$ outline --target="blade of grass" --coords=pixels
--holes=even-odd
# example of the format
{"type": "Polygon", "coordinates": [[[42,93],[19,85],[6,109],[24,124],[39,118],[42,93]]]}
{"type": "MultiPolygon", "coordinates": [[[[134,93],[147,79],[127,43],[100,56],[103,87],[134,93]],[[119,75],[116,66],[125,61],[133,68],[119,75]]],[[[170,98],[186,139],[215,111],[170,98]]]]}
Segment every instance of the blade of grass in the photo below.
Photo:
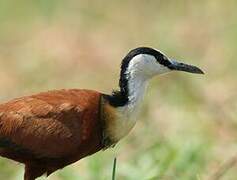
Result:
{"type": "Polygon", "coordinates": [[[116,164],[117,160],[118,159],[114,158],[113,165],[112,178],[112,180],[115,180],[116,170],[116,164]]]}

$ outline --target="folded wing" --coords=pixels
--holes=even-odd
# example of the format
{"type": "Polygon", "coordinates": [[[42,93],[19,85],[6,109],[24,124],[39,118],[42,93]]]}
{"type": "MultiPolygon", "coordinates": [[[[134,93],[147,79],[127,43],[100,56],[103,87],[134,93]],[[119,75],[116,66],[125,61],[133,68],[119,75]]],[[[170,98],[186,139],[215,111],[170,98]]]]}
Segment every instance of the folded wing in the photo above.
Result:
{"type": "Polygon", "coordinates": [[[51,91],[21,98],[13,100],[7,103],[0,105],[0,155],[22,162],[27,161],[30,159],[51,158],[59,158],[73,156],[77,156],[79,159],[85,156],[101,149],[101,144],[100,140],[102,135],[99,111],[100,101],[101,94],[95,91],[71,89],[73,90],[67,90],[51,91]]]}

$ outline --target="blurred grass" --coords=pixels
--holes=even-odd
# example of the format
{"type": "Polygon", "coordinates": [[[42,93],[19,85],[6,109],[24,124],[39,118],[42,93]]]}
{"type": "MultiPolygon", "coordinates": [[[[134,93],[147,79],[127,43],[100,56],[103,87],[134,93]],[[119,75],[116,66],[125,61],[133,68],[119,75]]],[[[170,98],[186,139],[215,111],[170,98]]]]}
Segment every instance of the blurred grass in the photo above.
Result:
{"type": "MultiPolygon", "coordinates": [[[[113,157],[118,157],[116,176],[118,180],[151,179],[162,179],[166,180],[177,179],[185,180],[206,179],[219,169],[222,164],[237,154],[237,97],[236,72],[237,64],[235,58],[237,54],[236,48],[237,32],[236,20],[237,16],[236,6],[237,2],[233,0],[209,0],[191,1],[185,0],[177,1],[165,0],[113,1],[103,0],[99,1],[73,0],[66,1],[54,0],[49,1],[43,0],[34,1],[26,0],[0,0],[0,7],[0,100],[4,101],[16,97],[50,89],[71,88],[79,88],[96,89],[103,92],[109,93],[113,87],[117,87],[120,61],[128,50],[140,46],[150,46],[160,49],[168,55],[202,67],[207,74],[203,76],[196,76],[188,74],[174,73],[153,79],[147,94],[142,114],[138,123],[131,133],[114,148],[97,154],[82,160],[50,176],[51,180],[66,180],[77,179],[89,180],[94,179],[103,180],[111,178],[113,157]]],[[[22,179],[23,167],[11,161],[0,158],[0,179],[13,180],[22,179]]],[[[222,176],[223,180],[236,179],[237,173],[235,166],[222,176]]]]}

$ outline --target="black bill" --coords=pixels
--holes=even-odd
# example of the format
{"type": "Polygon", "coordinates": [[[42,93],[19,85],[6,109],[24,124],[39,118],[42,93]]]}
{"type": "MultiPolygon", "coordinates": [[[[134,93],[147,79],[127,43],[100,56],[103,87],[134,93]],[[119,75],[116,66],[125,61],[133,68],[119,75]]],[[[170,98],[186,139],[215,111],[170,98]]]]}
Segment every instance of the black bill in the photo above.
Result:
{"type": "Polygon", "coordinates": [[[167,67],[172,70],[183,71],[191,73],[202,74],[204,74],[204,72],[199,68],[195,66],[182,63],[178,62],[174,60],[170,60],[171,64],[167,67]]]}

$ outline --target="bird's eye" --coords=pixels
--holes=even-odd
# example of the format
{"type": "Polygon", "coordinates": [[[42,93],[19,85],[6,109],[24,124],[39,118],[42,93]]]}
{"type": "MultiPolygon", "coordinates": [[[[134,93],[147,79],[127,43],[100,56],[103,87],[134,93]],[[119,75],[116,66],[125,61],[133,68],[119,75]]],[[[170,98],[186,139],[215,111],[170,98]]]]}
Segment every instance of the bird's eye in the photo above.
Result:
{"type": "Polygon", "coordinates": [[[169,66],[171,63],[168,58],[164,55],[163,54],[159,60],[158,59],[159,64],[166,66],[169,66]]]}

